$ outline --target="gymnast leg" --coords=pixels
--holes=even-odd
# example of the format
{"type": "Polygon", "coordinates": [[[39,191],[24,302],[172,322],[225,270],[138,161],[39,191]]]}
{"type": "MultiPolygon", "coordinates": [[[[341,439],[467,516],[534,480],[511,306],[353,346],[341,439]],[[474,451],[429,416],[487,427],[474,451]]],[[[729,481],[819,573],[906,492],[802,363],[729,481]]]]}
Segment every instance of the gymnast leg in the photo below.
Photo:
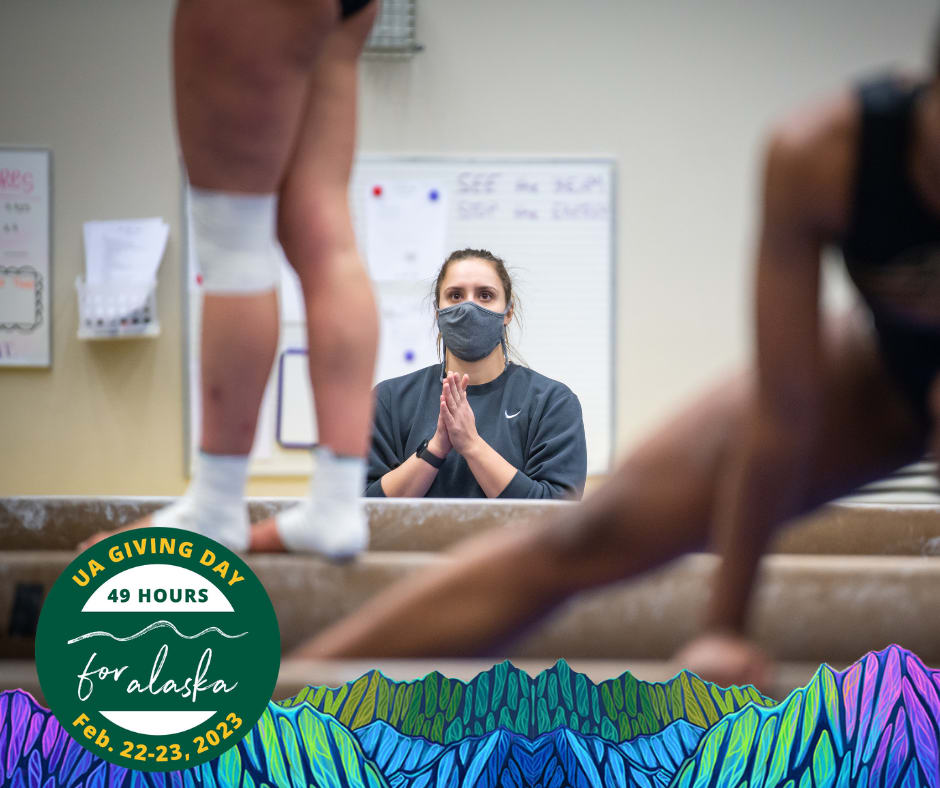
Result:
{"type": "Polygon", "coordinates": [[[347,188],[355,146],[357,62],[378,10],[375,1],[348,18],[327,38],[311,75],[302,130],[281,195],[279,234],[285,253],[300,277],[306,306],[310,372],[315,401],[319,445],[315,451],[317,463],[308,501],[252,528],[251,550],[313,550],[337,558],[353,555],[366,547],[369,529],[359,500],[365,488],[365,459],[371,436],[372,388],[378,332],[377,315],[369,277],[359,257],[348,207],[347,188]]]}
{"type": "MultiPolygon", "coordinates": [[[[198,261],[204,280],[201,351],[202,432],[193,481],[181,500],[130,527],[152,524],[199,530],[238,550],[248,546],[249,528],[243,493],[260,402],[276,349],[278,327],[275,242],[277,202],[301,128],[312,73],[320,50],[340,16],[337,0],[312,0],[303,4],[284,0],[179,0],[173,34],[177,121],[181,148],[192,190],[190,196],[198,261]]],[[[86,547],[108,534],[103,531],[81,545],[86,547]]]]}

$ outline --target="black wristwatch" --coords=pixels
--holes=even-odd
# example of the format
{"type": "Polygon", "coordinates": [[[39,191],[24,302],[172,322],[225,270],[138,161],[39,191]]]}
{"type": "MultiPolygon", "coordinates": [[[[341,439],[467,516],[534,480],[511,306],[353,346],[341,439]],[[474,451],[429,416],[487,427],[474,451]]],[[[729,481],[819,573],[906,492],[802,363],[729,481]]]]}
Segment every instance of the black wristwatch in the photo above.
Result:
{"type": "Polygon", "coordinates": [[[430,439],[429,438],[422,441],[419,445],[416,451],[416,456],[428,463],[435,468],[438,469],[444,464],[446,457],[444,458],[439,457],[431,452],[428,448],[428,446],[430,439]]]}

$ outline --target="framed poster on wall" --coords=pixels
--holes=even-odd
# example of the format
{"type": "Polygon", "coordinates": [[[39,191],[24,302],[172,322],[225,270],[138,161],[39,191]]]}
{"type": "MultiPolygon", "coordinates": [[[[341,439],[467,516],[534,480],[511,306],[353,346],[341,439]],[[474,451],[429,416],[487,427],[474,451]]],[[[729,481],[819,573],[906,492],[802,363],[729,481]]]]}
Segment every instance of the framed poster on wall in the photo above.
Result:
{"type": "Polygon", "coordinates": [[[50,367],[51,360],[51,151],[43,149],[0,148],[0,366],[17,367],[50,367]]]}

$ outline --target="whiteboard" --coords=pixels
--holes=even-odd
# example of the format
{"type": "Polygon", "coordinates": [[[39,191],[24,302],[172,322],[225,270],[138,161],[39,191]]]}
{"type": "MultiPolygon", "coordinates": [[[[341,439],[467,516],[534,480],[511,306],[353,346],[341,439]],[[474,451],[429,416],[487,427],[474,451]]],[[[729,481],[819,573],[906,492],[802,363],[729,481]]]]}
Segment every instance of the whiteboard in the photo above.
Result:
{"type": "Polygon", "coordinates": [[[0,148],[0,366],[50,367],[51,363],[50,255],[51,187],[50,151],[46,150],[0,148]]]}
{"type": "MultiPolygon", "coordinates": [[[[589,474],[605,473],[610,467],[614,437],[615,279],[615,164],[607,158],[444,157],[360,155],[350,182],[350,203],[358,245],[370,271],[380,311],[380,341],[375,381],[404,374],[437,362],[434,319],[429,296],[435,274],[449,251],[467,247],[488,249],[506,262],[522,306],[523,328],[511,324],[509,338],[528,367],[568,385],[580,399],[584,416],[589,474]],[[388,200],[386,215],[375,204],[388,200]]],[[[251,467],[253,476],[307,475],[313,467],[302,441],[315,438],[310,387],[303,378],[300,352],[305,349],[304,311],[297,278],[284,261],[282,271],[280,344],[261,410],[251,467]]],[[[198,432],[198,289],[190,262],[190,446],[195,449],[198,432]]]]}

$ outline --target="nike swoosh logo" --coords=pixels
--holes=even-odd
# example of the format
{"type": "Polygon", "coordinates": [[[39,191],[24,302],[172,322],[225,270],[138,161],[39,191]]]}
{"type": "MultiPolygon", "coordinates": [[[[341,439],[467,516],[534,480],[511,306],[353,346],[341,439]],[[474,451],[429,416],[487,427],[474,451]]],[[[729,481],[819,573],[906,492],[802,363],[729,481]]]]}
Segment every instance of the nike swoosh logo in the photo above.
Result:
{"type": "Polygon", "coordinates": [[[506,418],[509,419],[515,418],[517,416],[521,413],[521,409],[515,413],[511,415],[508,412],[508,410],[505,410],[504,413],[506,418]]]}

